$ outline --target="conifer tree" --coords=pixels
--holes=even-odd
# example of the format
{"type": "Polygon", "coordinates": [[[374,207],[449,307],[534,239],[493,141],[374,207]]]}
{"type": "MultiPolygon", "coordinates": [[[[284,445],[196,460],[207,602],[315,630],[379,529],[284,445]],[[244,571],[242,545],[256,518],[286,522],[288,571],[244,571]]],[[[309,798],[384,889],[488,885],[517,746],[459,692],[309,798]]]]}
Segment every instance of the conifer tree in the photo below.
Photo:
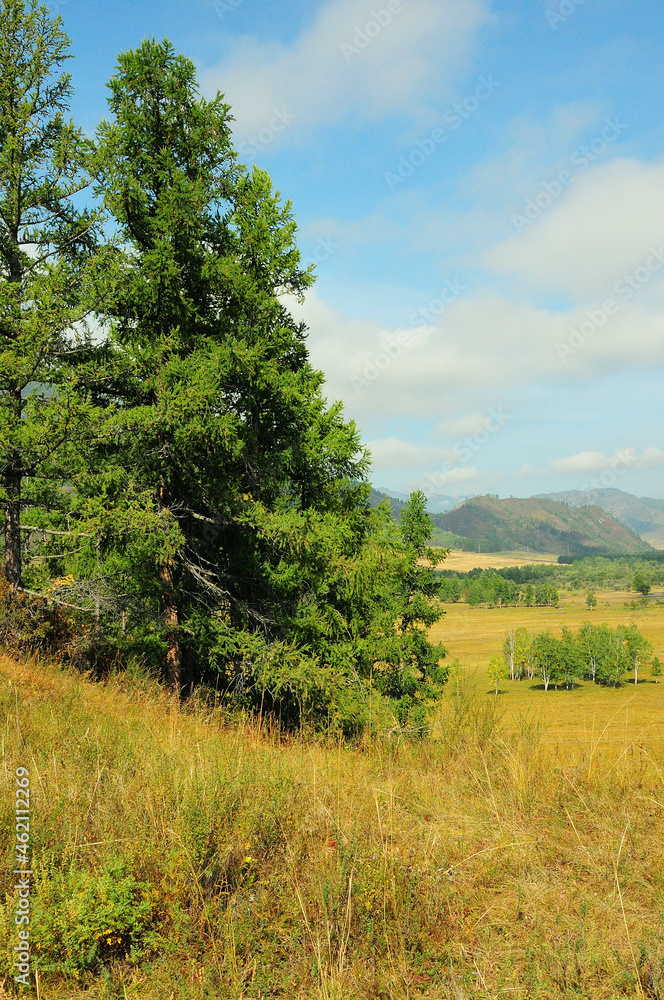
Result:
{"type": "Polygon", "coordinates": [[[173,687],[179,687],[185,636],[195,648],[214,647],[217,662],[237,691],[247,686],[252,663],[270,642],[287,640],[302,617],[296,592],[303,584],[302,547],[325,546],[325,533],[345,519],[351,548],[366,531],[366,516],[355,511],[366,504],[366,487],[357,484],[367,466],[354,425],[343,422],[339,406],[326,408],[321,391],[322,375],[309,366],[302,325],[294,321],[280,300],[284,293],[301,295],[312,280],[300,267],[291,206],[280,202],[265,172],[240,168],[231,145],[229,109],[220,96],[208,102],[198,96],[193,63],[175,54],[169,42],[152,42],[121,56],[109,89],[112,120],[99,131],[105,163],[100,187],[127,251],[122,270],[112,276],[107,313],[111,326],[110,349],[126,361],[126,373],[108,396],[113,410],[95,464],[104,474],[90,485],[87,512],[96,511],[103,537],[137,557],[128,574],[161,601],[165,629],[167,674],[173,687]]]}
{"type": "Polygon", "coordinates": [[[220,95],[208,102],[198,95],[193,64],[165,42],[150,41],[121,56],[110,84],[110,118],[99,131],[99,192],[117,227],[117,241],[124,249],[107,271],[103,317],[115,380],[95,396],[108,414],[92,448],[85,451],[86,475],[78,478],[72,508],[90,541],[75,567],[83,575],[97,556],[123,603],[136,612],[127,629],[148,650],[159,650],[172,689],[208,680],[230,704],[277,711],[283,721],[323,720],[349,731],[365,725],[381,691],[405,720],[437,696],[446,677],[441,648],[430,644],[425,629],[440,616],[433,603],[438,587],[431,570],[418,565],[432,527],[421,496],[406,510],[400,533],[385,510],[368,507],[367,457],[354,424],[344,420],[340,404],[328,405],[322,391],[324,376],[308,362],[305,327],[287,311],[285,295],[303,296],[313,277],[301,268],[292,206],[281,200],[264,171],[238,165],[230,140],[230,111],[220,95]]]}
{"type": "Polygon", "coordinates": [[[75,209],[74,198],[89,182],[90,146],[67,116],[71,94],[70,76],[61,69],[68,57],[69,40],[62,29],[61,21],[35,0],[1,0],[0,5],[0,504],[4,510],[4,574],[14,592],[21,587],[23,571],[22,517],[27,509],[39,520],[40,510],[58,503],[69,445],[87,434],[95,413],[89,391],[101,371],[90,367],[93,350],[84,321],[94,302],[102,259],[96,244],[98,218],[92,213],[75,209]]]}

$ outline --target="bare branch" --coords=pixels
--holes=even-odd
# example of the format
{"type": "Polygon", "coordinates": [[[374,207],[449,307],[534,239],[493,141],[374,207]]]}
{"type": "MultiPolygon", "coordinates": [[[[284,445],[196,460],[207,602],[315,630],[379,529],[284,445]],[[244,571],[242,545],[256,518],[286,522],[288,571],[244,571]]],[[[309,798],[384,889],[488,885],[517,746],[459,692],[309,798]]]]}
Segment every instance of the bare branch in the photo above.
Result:
{"type": "Polygon", "coordinates": [[[38,526],[21,525],[19,529],[26,531],[31,531],[60,536],[64,536],[75,535],[81,537],[93,537],[93,535],[89,533],[74,530],[64,531],[59,531],[38,526]]]}

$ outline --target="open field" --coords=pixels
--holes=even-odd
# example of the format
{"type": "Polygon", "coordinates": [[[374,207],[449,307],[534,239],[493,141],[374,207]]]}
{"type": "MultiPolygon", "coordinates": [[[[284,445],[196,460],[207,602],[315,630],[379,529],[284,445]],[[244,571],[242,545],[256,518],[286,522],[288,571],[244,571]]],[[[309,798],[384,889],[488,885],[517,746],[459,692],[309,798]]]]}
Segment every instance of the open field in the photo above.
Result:
{"type": "Polygon", "coordinates": [[[439,564],[438,568],[460,572],[467,572],[475,568],[488,569],[499,569],[536,563],[541,564],[557,564],[558,558],[555,554],[519,551],[496,553],[476,553],[459,550],[451,550],[447,557],[439,564]]]}
{"type": "MultiPolygon", "coordinates": [[[[584,680],[572,691],[550,689],[548,693],[535,688],[539,681],[502,681],[499,699],[506,726],[516,726],[520,717],[538,718],[546,740],[575,739],[592,744],[604,730],[601,747],[630,745],[639,740],[648,744],[664,739],[664,683],[652,683],[647,667],[640,669],[640,682],[636,687],[632,682],[619,689],[605,689],[584,680]]],[[[501,653],[503,640],[508,630],[523,627],[537,632],[548,629],[558,635],[563,624],[576,632],[584,621],[605,622],[613,628],[633,622],[653,644],[654,654],[664,659],[664,607],[652,604],[648,607],[625,608],[625,602],[631,603],[635,596],[632,592],[608,591],[597,593],[598,607],[590,613],[584,604],[584,595],[563,595],[560,607],[474,608],[462,603],[445,605],[446,615],[432,630],[432,636],[446,644],[449,662],[458,657],[477,691],[486,694],[491,687],[486,674],[486,667],[492,655],[501,653]]]]}
{"type": "Polygon", "coordinates": [[[130,675],[93,685],[52,665],[0,659],[3,805],[0,928],[0,995],[12,996],[11,959],[14,867],[11,815],[16,767],[30,768],[34,955],[41,968],[39,1000],[425,1000],[537,1000],[658,998],[664,990],[664,948],[661,932],[664,892],[664,754],[657,748],[624,756],[619,767],[571,742],[550,746],[533,725],[510,731],[499,726],[495,698],[473,697],[466,687],[447,700],[437,743],[376,740],[352,747],[303,735],[285,739],[265,726],[231,723],[204,708],[183,712],[147,679],[130,675]]]}

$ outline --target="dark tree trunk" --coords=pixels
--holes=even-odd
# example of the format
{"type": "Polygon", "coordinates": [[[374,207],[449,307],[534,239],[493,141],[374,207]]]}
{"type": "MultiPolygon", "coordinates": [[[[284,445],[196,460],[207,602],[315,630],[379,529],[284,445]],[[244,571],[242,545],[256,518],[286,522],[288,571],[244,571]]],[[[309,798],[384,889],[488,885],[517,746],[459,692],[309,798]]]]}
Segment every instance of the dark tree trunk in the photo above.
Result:
{"type": "MultiPolygon", "coordinates": [[[[181,692],[181,674],[182,658],[179,634],[179,616],[174,583],[173,564],[171,559],[165,558],[159,561],[159,578],[161,589],[161,600],[166,630],[167,648],[165,664],[166,679],[169,686],[179,696],[181,692]]],[[[167,494],[165,485],[162,481],[159,491],[159,500],[163,507],[167,508],[167,494]]]]}
{"type": "Polygon", "coordinates": [[[172,564],[171,560],[161,561],[159,567],[159,576],[161,587],[161,597],[165,624],[167,632],[166,673],[167,683],[172,690],[179,695],[181,690],[181,650],[179,638],[179,622],[178,609],[175,595],[172,564]]]}
{"type": "Polygon", "coordinates": [[[5,577],[12,590],[16,591],[20,588],[22,571],[21,558],[20,517],[21,471],[16,469],[9,469],[5,475],[5,484],[8,497],[5,509],[4,536],[5,540],[5,577]]]}

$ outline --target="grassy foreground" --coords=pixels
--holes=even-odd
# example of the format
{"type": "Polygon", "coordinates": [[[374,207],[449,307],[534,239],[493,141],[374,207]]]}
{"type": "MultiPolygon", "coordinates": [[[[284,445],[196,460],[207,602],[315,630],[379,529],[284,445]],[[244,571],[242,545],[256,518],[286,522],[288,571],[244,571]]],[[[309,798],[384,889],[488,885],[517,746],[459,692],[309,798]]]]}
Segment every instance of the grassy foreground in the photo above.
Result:
{"type": "Polygon", "coordinates": [[[664,994],[664,948],[661,935],[664,907],[664,754],[637,741],[617,762],[580,741],[553,745],[524,720],[503,730],[498,714],[500,699],[474,695],[464,685],[446,697],[436,743],[375,742],[351,748],[302,736],[288,741],[258,725],[231,725],[205,710],[185,714],[141,677],[122,677],[97,686],[49,665],[0,661],[3,805],[0,979],[7,997],[14,995],[11,979],[14,770],[29,767],[34,804],[31,829],[35,886],[32,931],[38,948],[39,998],[177,1000],[208,997],[338,1000],[464,997],[658,997],[664,994]]]}

